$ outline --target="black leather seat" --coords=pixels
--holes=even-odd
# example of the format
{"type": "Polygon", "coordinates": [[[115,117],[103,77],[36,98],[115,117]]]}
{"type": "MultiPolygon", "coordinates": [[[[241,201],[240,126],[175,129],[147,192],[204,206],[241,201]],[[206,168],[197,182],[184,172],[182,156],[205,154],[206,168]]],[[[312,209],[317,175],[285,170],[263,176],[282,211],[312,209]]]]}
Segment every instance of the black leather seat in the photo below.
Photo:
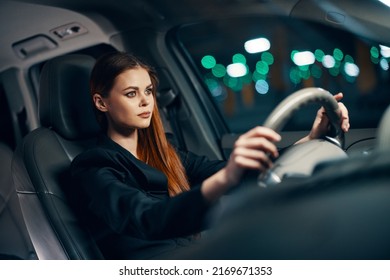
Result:
{"type": "Polygon", "coordinates": [[[69,176],[68,171],[70,164],[74,157],[94,142],[99,129],[92,110],[89,94],[89,76],[95,61],[92,57],[84,55],[67,55],[52,59],[46,63],[42,69],[38,104],[40,121],[42,126],[28,134],[15,152],[12,172],[16,189],[19,197],[22,211],[34,248],[39,259],[103,259],[102,255],[91,237],[75,215],[68,203],[66,188],[69,184],[69,176]]]}
{"type": "Polygon", "coordinates": [[[9,147],[2,143],[0,143],[0,158],[1,162],[0,169],[0,259],[34,259],[36,258],[33,247],[26,229],[20,207],[18,198],[12,182],[11,169],[11,164],[13,152],[9,147]]]}

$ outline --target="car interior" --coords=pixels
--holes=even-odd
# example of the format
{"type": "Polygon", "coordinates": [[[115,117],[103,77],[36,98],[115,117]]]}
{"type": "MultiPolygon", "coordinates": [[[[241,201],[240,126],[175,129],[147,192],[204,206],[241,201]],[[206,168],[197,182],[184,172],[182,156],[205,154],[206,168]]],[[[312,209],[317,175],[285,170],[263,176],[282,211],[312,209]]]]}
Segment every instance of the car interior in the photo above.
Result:
{"type": "Polygon", "coordinates": [[[13,168],[15,173],[14,182],[15,187],[21,201],[21,207],[38,259],[92,259],[101,258],[95,244],[82,228],[66,201],[66,187],[69,183],[68,167],[75,156],[91,144],[91,138],[98,133],[100,129],[95,119],[90,104],[89,95],[83,93],[88,92],[89,76],[95,61],[92,57],[80,55],[70,55],[53,59],[46,63],[41,74],[39,98],[39,114],[42,126],[32,133],[27,135],[20,146],[15,152],[13,168]]]}
{"type": "Polygon", "coordinates": [[[242,182],[242,186],[250,186],[240,195],[226,198],[224,214],[215,213],[216,230],[210,232],[210,238],[195,249],[179,251],[177,259],[388,259],[390,255],[390,224],[385,217],[389,210],[390,132],[390,69],[390,34],[389,7],[377,0],[329,0],[323,1],[301,0],[215,0],[203,1],[185,0],[178,2],[163,0],[128,1],[76,0],[1,0],[0,5],[0,186],[0,259],[49,260],[89,260],[104,259],[94,239],[78,218],[68,201],[69,167],[74,157],[92,145],[99,130],[91,105],[89,93],[89,75],[97,58],[107,52],[118,50],[136,54],[155,67],[160,79],[157,98],[166,132],[172,134],[180,147],[214,159],[227,159],[236,139],[251,126],[267,124],[267,117],[285,110],[287,105],[276,107],[301,89],[311,89],[311,94],[321,88],[332,94],[342,91],[346,94],[343,101],[350,111],[351,130],[343,136],[343,145],[333,153],[334,144],[326,138],[300,150],[289,150],[292,144],[307,133],[322,100],[305,100],[291,111],[277,116],[284,124],[278,128],[283,138],[277,147],[288,152],[270,176],[282,171],[279,185],[263,187],[258,176],[242,182]],[[242,42],[259,34],[267,38],[279,49],[262,56],[246,56],[247,69],[254,68],[252,77],[228,77],[226,64],[242,60],[242,42]],[[308,50],[323,46],[321,61],[315,56],[317,68],[291,66],[296,49],[308,50]],[[327,66],[324,56],[327,51],[332,54],[333,63],[341,67],[327,66]]]}

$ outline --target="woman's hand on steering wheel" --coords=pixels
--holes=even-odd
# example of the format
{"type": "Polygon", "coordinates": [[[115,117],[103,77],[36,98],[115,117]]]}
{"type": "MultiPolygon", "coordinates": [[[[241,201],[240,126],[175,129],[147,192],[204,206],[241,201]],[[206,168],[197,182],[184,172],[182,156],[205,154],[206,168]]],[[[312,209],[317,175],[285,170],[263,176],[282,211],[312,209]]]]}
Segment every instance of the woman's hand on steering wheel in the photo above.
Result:
{"type": "Polygon", "coordinates": [[[227,173],[230,182],[239,182],[245,170],[249,169],[254,170],[262,171],[266,170],[272,166],[272,158],[278,157],[278,150],[274,142],[277,142],[281,140],[281,136],[273,130],[267,127],[257,126],[239,137],[236,141],[226,167],[227,173]]]}
{"type": "Polygon", "coordinates": [[[257,170],[261,172],[268,169],[272,166],[272,161],[271,157],[275,158],[279,156],[277,148],[274,143],[281,140],[280,135],[270,128],[257,126],[239,137],[236,141],[233,150],[225,167],[202,182],[201,192],[205,199],[210,202],[213,202],[226,192],[230,188],[238,185],[245,171],[249,169],[253,170],[257,170]]]}
{"type": "MultiPolygon", "coordinates": [[[[324,107],[321,107],[318,111],[310,132],[310,134],[296,143],[301,143],[309,140],[318,139],[323,137],[328,134],[330,123],[329,119],[326,113],[324,107]]],[[[348,132],[350,127],[349,118],[349,114],[347,108],[342,102],[338,102],[343,98],[343,93],[339,92],[341,93],[334,95],[334,97],[338,103],[340,110],[340,127],[344,133],[348,132]]]]}

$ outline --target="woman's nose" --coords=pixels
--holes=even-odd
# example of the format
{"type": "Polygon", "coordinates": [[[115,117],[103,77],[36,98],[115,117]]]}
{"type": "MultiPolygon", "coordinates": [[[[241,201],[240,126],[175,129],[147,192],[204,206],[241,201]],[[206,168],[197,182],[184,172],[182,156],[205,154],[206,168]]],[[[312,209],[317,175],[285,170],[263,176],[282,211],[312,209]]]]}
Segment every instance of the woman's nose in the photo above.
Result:
{"type": "Polygon", "coordinates": [[[149,96],[143,94],[142,96],[141,94],[140,102],[140,106],[145,106],[149,105],[150,102],[149,97],[149,96]]]}

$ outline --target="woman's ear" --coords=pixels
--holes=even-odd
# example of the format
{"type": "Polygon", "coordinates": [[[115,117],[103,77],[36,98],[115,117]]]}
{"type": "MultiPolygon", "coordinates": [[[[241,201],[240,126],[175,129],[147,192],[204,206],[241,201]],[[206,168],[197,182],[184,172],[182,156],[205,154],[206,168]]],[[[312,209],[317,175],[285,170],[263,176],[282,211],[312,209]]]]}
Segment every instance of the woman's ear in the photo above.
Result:
{"type": "Polygon", "coordinates": [[[94,95],[93,93],[93,102],[95,106],[98,110],[103,112],[107,112],[107,108],[106,104],[103,99],[103,98],[99,93],[95,93],[94,95]]]}

